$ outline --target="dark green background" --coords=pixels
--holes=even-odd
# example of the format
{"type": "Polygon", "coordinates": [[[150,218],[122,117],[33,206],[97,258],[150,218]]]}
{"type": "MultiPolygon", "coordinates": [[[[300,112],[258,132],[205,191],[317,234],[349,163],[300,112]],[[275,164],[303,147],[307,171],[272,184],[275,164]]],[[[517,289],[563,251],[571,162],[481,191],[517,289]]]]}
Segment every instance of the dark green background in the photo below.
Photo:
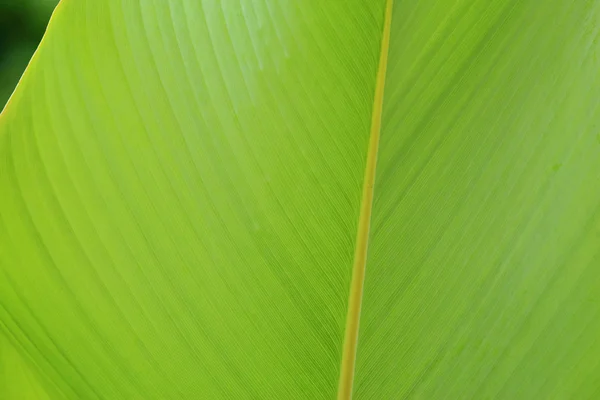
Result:
{"type": "Polygon", "coordinates": [[[0,109],[3,108],[24,70],[43,34],[50,15],[58,0],[0,0],[0,109]]]}

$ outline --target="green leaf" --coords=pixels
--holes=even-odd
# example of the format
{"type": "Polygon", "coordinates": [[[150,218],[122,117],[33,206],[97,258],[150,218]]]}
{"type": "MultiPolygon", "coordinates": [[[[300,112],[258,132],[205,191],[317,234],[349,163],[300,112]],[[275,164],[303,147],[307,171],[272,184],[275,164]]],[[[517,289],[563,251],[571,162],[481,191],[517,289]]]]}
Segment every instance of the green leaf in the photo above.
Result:
{"type": "Polygon", "coordinates": [[[0,119],[0,362],[10,384],[0,385],[0,398],[137,399],[348,399],[394,399],[413,398],[592,399],[600,396],[600,64],[598,60],[600,3],[580,0],[417,0],[371,0],[323,1],[62,0],[42,42],[0,119]]]}
{"type": "Polygon", "coordinates": [[[379,159],[356,372],[355,393],[358,399],[420,398],[425,399],[592,399],[600,396],[600,143],[595,139],[600,127],[600,64],[597,59],[600,4],[591,2],[555,1],[543,3],[528,1],[448,1],[449,8],[437,7],[437,1],[397,2],[394,12],[379,159]]]}
{"type": "Polygon", "coordinates": [[[5,399],[63,399],[61,393],[39,374],[38,368],[32,364],[30,360],[14,347],[9,339],[3,335],[0,335],[0,391],[5,399]]]}

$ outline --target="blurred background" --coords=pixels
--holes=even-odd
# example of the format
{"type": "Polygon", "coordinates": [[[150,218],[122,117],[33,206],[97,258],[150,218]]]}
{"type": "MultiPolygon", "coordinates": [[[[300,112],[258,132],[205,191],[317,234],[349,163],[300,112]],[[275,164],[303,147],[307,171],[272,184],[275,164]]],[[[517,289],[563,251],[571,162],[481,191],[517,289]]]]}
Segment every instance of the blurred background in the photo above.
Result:
{"type": "Polygon", "coordinates": [[[0,0],[0,111],[9,98],[42,36],[51,14],[58,0],[0,0]]]}

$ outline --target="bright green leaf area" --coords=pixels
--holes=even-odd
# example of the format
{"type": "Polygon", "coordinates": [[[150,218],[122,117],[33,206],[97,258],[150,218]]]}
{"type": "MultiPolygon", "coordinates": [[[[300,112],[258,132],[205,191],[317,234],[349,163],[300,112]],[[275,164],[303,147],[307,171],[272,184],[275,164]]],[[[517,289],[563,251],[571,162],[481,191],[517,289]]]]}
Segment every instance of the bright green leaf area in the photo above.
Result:
{"type": "MultiPolygon", "coordinates": [[[[0,399],[335,399],[337,391],[357,229],[385,11],[385,0],[226,0],[62,0],[41,44],[0,120],[0,399]]],[[[354,399],[600,399],[600,3],[588,0],[395,0],[354,384],[354,399]]]]}

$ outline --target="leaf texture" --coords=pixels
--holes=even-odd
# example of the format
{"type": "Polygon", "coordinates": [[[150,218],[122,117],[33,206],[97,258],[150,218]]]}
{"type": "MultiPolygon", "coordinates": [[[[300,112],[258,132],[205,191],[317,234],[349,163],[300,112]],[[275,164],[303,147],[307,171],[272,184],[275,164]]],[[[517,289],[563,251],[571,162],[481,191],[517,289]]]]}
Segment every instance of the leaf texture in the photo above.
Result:
{"type": "Polygon", "coordinates": [[[0,135],[2,279],[2,317],[17,340],[57,378],[63,391],[72,398],[328,398],[336,395],[354,243],[379,50],[383,6],[376,2],[324,3],[317,1],[292,4],[268,2],[126,1],[65,1],[58,7],[46,37],[3,116],[0,135]]]}
{"type": "Polygon", "coordinates": [[[597,52],[599,4],[591,2],[560,1],[542,6],[536,1],[481,1],[446,2],[453,7],[437,8],[438,1],[398,2],[394,10],[375,196],[356,373],[356,397],[360,399],[420,398],[425,399],[592,399],[600,395],[600,320],[600,145],[598,134],[600,115],[600,79],[597,52]]]}
{"type": "Polygon", "coordinates": [[[63,399],[62,395],[48,378],[40,375],[40,372],[34,362],[13,346],[12,341],[3,335],[0,338],[0,392],[5,399],[38,399],[42,400],[63,399]]]}
{"type": "MultiPolygon", "coordinates": [[[[62,0],[38,50],[0,119],[0,363],[4,370],[0,398],[101,399],[333,399],[338,390],[361,203],[387,1],[187,0],[62,0]]],[[[598,60],[600,3],[592,1],[480,0],[394,0],[387,71],[354,380],[355,399],[593,399],[600,396],[600,64],[598,60]]]]}

